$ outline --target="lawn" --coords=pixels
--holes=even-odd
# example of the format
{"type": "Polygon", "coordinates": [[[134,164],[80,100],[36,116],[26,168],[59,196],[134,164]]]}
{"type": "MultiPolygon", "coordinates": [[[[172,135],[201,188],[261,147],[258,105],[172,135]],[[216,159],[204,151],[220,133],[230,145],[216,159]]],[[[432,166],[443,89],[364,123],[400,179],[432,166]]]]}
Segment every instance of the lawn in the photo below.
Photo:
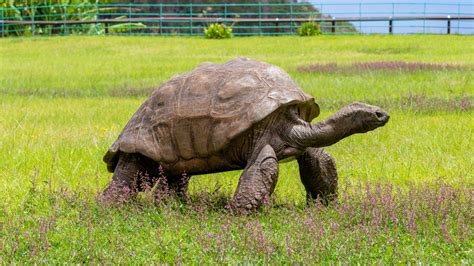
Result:
{"type": "Polygon", "coordinates": [[[22,262],[51,263],[218,263],[327,263],[341,261],[348,263],[414,263],[473,264],[474,194],[474,39],[470,36],[419,36],[345,36],[236,38],[218,41],[199,38],[149,37],[73,37],[0,39],[0,263],[22,262]],[[300,182],[296,162],[281,164],[277,188],[269,205],[250,215],[233,215],[224,208],[237,185],[240,171],[191,177],[190,198],[186,203],[171,199],[155,205],[149,193],[144,193],[134,202],[120,208],[109,208],[98,205],[93,198],[111,179],[101,158],[130,117],[150,92],[175,74],[189,70],[206,61],[223,62],[236,57],[249,57],[275,64],[288,71],[303,89],[315,97],[322,109],[320,120],[352,101],[362,101],[382,106],[392,115],[386,126],[368,134],[354,136],[326,149],[336,158],[340,180],[339,203],[326,207],[318,205],[306,207],[303,187],[300,182]],[[381,61],[431,65],[435,68],[380,69],[373,68],[350,70],[352,64],[381,61]],[[322,66],[338,64],[330,71],[302,72],[297,68],[314,64],[322,66]]]}

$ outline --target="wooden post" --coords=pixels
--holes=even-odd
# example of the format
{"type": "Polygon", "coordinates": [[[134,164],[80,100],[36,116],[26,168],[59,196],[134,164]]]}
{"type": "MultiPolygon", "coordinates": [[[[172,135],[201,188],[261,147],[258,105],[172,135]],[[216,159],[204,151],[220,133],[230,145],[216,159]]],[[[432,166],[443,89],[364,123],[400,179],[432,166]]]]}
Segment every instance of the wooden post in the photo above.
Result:
{"type": "Polygon", "coordinates": [[[106,22],[104,23],[105,27],[105,34],[107,35],[109,32],[108,22],[106,22]]]}
{"type": "Polygon", "coordinates": [[[334,33],[336,32],[336,24],[335,17],[332,17],[332,21],[331,23],[332,27],[331,28],[331,32],[334,33]]]}
{"type": "Polygon", "coordinates": [[[393,34],[393,23],[392,16],[390,16],[389,19],[389,34],[393,34]]]}
{"type": "Polygon", "coordinates": [[[449,15],[447,17],[447,33],[448,35],[451,34],[451,19],[449,15]]]}
{"type": "Polygon", "coordinates": [[[280,32],[279,23],[279,18],[277,18],[275,19],[276,23],[275,22],[276,26],[276,32],[279,33],[280,32]]]}

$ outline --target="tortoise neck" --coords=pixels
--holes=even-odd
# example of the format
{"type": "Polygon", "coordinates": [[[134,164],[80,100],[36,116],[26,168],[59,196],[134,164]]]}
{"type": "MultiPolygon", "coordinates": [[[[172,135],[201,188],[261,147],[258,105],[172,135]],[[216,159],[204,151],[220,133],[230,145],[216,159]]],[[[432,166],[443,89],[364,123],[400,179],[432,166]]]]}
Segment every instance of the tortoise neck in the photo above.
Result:
{"type": "Polygon", "coordinates": [[[348,116],[345,110],[341,110],[328,118],[318,123],[312,124],[308,123],[301,125],[294,126],[291,131],[291,137],[299,147],[320,147],[329,146],[355,133],[351,126],[352,124],[350,116],[348,116]]]}

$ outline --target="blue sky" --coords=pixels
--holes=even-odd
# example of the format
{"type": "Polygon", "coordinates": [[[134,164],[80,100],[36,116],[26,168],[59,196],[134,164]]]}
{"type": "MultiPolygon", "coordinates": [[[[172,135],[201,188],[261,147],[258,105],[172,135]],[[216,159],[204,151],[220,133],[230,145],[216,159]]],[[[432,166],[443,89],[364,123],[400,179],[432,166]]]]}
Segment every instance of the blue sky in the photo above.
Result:
{"type": "MultiPolygon", "coordinates": [[[[312,0],[311,2],[324,13],[337,17],[360,16],[391,16],[389,15],[409,16],[422,15],[426,13],[428,15],[442,15],[444,16],[462,14],[460,15],[474,15],[474,0],[415,0],[387,1],[365,0],[312,0]]],[[[394,23],[394,33],[446,33],[446,21],[399,21],[394,23]]],[[[354,22],[354,25],[363,32],[368,33],[388,33],[388,22],[354,22]]],[[[456,21],[452,20],[452,33],[474,34],[474,21],[456,21]]]]}

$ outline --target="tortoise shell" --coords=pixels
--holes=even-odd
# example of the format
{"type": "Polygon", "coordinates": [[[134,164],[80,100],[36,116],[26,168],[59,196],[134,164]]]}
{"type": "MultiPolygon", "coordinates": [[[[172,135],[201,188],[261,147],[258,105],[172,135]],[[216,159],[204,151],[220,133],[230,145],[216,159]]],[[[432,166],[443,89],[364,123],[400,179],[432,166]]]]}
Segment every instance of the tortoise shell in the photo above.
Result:
{"type": "Polygon", "coordinates": [[[281,107],[289,105],[298,105],[301,118],[309,122],[319,115],[319,108],[311,96],[303,92],[287,73],[278,67],[251,59],[239,58],[223,64],[203,63],[193,70],[173,77],[158,88],[152,94],[137,110],[114,143],[110,147],[104,158],[109,171],[113,172],[117,163],[119,153],[139,153],[156,161],[171,164],[180,160],[189,160],[195,158],[205,158],[217,153],[227,146],[232,140],[281,107]]]}

